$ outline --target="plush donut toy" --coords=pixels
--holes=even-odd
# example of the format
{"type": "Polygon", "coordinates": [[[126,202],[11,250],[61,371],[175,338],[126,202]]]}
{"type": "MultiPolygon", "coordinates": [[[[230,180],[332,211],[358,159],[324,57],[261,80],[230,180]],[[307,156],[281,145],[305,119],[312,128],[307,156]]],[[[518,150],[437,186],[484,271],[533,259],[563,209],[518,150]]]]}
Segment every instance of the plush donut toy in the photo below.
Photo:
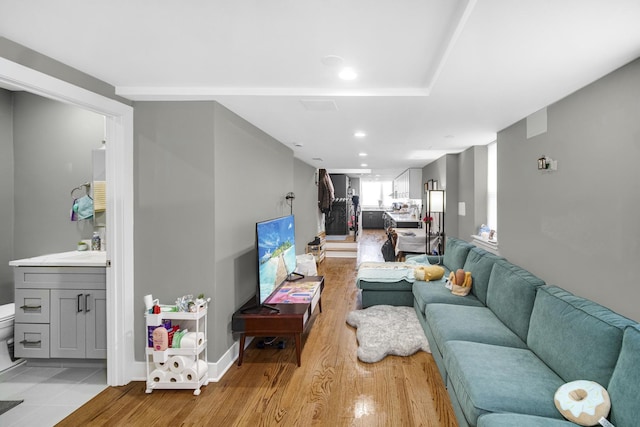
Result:
{"type": "Polygon", "coordinates": [[[599,424],[600,418],[608,416],[611,406],[610,399],[607,390],[596,382],[584,380],[579,380],[567,383],[558,388],[554,397],[555,406],[566,419],[582,426],[594,426],[599,424]]]}

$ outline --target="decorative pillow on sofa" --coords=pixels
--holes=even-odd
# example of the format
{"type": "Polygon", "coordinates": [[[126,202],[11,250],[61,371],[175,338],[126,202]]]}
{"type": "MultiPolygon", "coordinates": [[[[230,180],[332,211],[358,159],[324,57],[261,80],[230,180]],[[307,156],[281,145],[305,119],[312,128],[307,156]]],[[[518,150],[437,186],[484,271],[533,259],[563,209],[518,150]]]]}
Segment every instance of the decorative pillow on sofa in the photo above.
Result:
{"type": "Polygon", "coordinates": [[[439,280],[444,276],[445,271],[443,267],[435,265],[431,266],[419,266],[414,268],[414,274],[416,280],[426,281],[430,281],[439,280]]]}
{"type": "Polygon", "coordinates": [[[462,269],[458,269],[455,273],[451,272],[448,280],[451,286],[451,290],[452,294],[460,296],[467,296],[471,290],[472,282],[471,272],[466,272],[462,269]]]}
{"type": "Polygon", "coordinates": [[[554,396],[555,406],[566,419],[582,426],[594,426],[598,425],[600,419],[608,416],[611,406],[611,402],[606,389],[596,382],[584,380],[579,380],[566,383],[559,387],[554,396]]]}

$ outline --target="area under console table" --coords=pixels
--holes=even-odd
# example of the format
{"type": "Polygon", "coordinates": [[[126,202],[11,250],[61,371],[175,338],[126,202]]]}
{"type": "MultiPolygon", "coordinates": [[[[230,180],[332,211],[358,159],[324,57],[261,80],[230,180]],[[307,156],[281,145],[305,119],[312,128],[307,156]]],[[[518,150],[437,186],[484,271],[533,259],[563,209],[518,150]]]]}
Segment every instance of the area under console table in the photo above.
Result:
{"type": "MultiPolygon", "coordinates": [[[[322,312],[321,293],[324,287],[324,276],[310,276],[300,279],[299,283],[312,282],[319,282],[316,293],[309,303],[284,303],[270,304],[279,311],[263,307],[251,311],[251,307],[255,304],[254,300],[249,301],[232,315],[232,331],[240,334],[240,345],[238,361],[238,366],[242,366],[246,336],[260,337],[281,336],[291,336],[295,339],[297,365],[301,367],[301,335],[305,330],[317,304],[322,312]]],[[[285,285],[289,282],[284,282],[281,286],[285,285]]]]}

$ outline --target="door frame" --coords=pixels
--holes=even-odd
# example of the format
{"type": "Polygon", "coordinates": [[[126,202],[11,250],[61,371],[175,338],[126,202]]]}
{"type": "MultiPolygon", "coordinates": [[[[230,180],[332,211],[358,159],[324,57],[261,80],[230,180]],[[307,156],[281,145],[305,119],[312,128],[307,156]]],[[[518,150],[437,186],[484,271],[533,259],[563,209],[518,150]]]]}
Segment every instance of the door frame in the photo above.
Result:
{"type": "Polygon", "coordinates": [[[133,191],[133,107],[90,91],[33,69],[0,57],[0,81],[19,89],[95,112],[106,117],[106,129],[107,151],[106,160],[107,202],[106,218],[107,222],[106,233],[108,266],[106,272],[107,314],[107,384],[111,386],[124,385],[132,381],[135,358],[134,345],[134,259],[133,226],[134,218],[133,191]]]}

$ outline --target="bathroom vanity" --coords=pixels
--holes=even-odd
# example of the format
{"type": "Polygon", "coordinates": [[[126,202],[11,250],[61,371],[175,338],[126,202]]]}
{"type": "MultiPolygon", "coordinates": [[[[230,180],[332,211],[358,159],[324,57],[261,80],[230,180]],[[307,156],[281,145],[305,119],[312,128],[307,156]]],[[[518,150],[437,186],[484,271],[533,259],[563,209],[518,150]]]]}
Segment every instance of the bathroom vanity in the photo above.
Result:
{"type": "Polygon", "coordinates": [[[106,252],[92,251],[83,252],[73,251],[12,261],[8,264],[14,267],[15,305],[15,329],[14,334],[15,356],[25,358],[55,358],[106,359],[106,252]]]}

